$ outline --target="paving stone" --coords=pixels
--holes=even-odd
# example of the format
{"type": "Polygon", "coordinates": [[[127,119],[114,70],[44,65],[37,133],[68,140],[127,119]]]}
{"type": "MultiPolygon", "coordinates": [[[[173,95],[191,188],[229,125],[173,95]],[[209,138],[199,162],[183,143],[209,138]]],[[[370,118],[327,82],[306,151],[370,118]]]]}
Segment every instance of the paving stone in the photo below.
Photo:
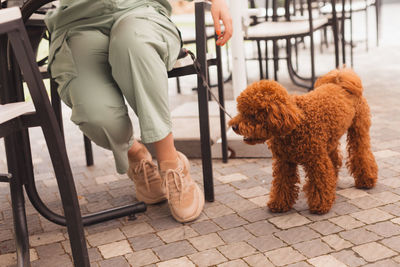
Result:
{"type": "Polygon", "coordinates": [[[256,251],[253,247],[244,242],[236,242],[238,243],[233,243],[226,245],[218,247],[218,250],[226,257],[231,260],[232,260],[248,256],[254,254],[256,251]]]}
{"type": "Polygon", "coordinates": [[[124,257],[120,256],[106,260],[98,262],[99,266],[100,267],[114,267],[116,266],[121,267],[130,267],[130,266],[124,257]]]}
{"type": "Polygon", "coordinates": [[[125,237],[122,232],[118,229],[113,229],[108,231],[96,233],[97,234],[89,235],[87,236],[87,240],[90,245],[94,247],[105,244],[120,240],[125,239],[125,237]]]}
{"type": "Polygon", "coordinates": [[[356,245],[367,243],[374,241],[379,240],[381,237],[374,233],[366,230],[365,228],[357,228],[359,229],[354,229],[346,231],[339,233],[339,236],[347,240],[356,245]]]}
{"type": "Polygon", "coordinates": [[[369,243],[354,247],[352,249],[367,261],[372,262],[391,257],[397,254],[392,250],[380,244],[375,242],[370,242],[372,243],[369,243]]]}
{"type": "Polygon", "coordinates": [[[391,222],[395,223],[400,225],[400,218],[394,218],[396,219],[392,219],[391,222]]]}
{"type": "Polygon", "coordinates": [[[301,242],[320,237],[320,235],[316,232],[308,227],[304,226],[299,226],[301,227],[296,227],[286,230],[275,233],[275,237],[276,236],[282,240],[289,244],[293,244],[301,242]]]}
{"type": "Polygon", "coordinates": [[[330,255],[324,255],[315,258],[309,259],[308,262],[310,262],[313,266],[318,267],[346,267],[346,265],[330,255]]]}
{"type": "Polygon", "coordinates": [[[324,243],[319,239],[315,239],[313,240],[307,241],[300,243],[294,244],[293,247],[299,251],[304,255],[309,258],[317,257],[318,256],[332,252],[332,250],[329,246],[324,243]]]}
{"type": "Polygon", "coordinates": [[[246,229],[254,235],[257,236],[261,236],[268,235],[272,233],[277,232],[278,230],[274,225],[265,220],[261,221],[259,221],[254,223],[248,224],[244,226],[246,229]]]}
{"type": "Polygon", "coordinates": [[[182,226],[182,224],[176,221],[172,216],[167,216],[169,217],[158,218],[151,220],[150,223],[156,231],[158,231],[165,230],[182,226]]]}
{"type": "Polygon", "coordinates": [[[315,222],[320,221],[326,220],[330,218],[338,216],[336,213],[331,211],[325,214],[313,214],[308,211],[310,210],[305,210],[307,211],[301,211],[300,214],[305,217],[315,222]]]}
{"type": "Polygon", "coordinates": [[[373,263],[371,263],[364,266],[367,267],[383,267],[381,266],[388,267],[397,267],[400,265],[393,260],[391,259],[387,259],[385,260],[380,261],[373,263]]]}
{"type": "Polygon", "coordinates": [[[51,244],[45,245],[36,247],[36,251],[39,257],[40,258],[44,258],[51,257],[55,255],[60,255],[65,254],[65,252],[60,243],[53,243],[51,244]]]}
{"type": "Polygon", "coordinates": [[[341,195],[349,199],[355,199],[363,197],[368,196],[368,193],[360,189],[354,188],[349,188],[345,189],[337,191],[337,194],[341,195]]]}
{"type": "Polygon", "coordinates": [[[131,244],[135,251],[137,251],[150,248],[159,246],[164,244],[164,243],[157,235],[153,234],[144,234],[146,235],[135,236],[137,237],[129,238],[128,240],[131,244]]]}
{"type": "Polygon", "coordinates": [[[132,249],[129,244],[127,240],[121,240],[123,241],[114,242],[107,244],[98,246],[98,248],[103,257],[106,259],[124,255],[132,252],[132,249]]]}
{"type": "Polygon", "coordinates": [[[320,222],[316,222],[308,226],[311,228],[317,231],[321,234],[324,235],[328,235],[339,232],[343,230],[343,228],[339,227],[336,225],[328,221],[318,221],[320,222]]]}
{"type": "Polygon", "coordinates": [[[103,176],[100,176],[95,178],[97,184],[102,184],[111,183],[117,181],[118,181],[118,177],[115,175],[107,175],[103,176]]]}
{"type": "Polygon", "coordinates": [[[275,266],[283,266],[289,264],[295,263],[306,259],[305,257],[298,252],[294,250],[290,247],[284,247],[286,248],[281,248],[271,251],[265,253],[265,254],[275,266]]]}
{"type": "Polygon", "coordinates": [[[341,216],[329,219],[329,221],[330,221],[347,230],[348,230],[359,227],[364,225],[365,224],[361,222],[348,215],[345,215],[341,216]]]}
{"type": "Polygon", "coordinates": [[[59,255],[49,258],[47,258],[36,260],[32,262],[31,263],[31,267],[45,267],[49,266],[66,267],[73,267],[73,264],[69,255],[65,254],[61,255],[59,255]]]}
{"type": "Polygon", "coordinates": [[[255,186],[255,187],[244,189],[238,190],[235,192],[244,198],[248,198],[247,199],[265,195],[269,193],[269,189],[268,191],[266,188],[259,186],[255,186]]]}
{"type": "Polygon", "coordinates": [[[157,263],[157,267],[195,267],[195,265],[186,257],[181,257],[181,258],[169,260],[164,262],[157,263]]]}
{"type": "Polygon", "coordinates": [[[302,262],[299,262],[287,265],[286,267],[306,267],[313,266],[308,263],[304,261],[300,261],[302,262]]]}
{"type": "Polygon", "coordinates": [[[351,243],[339,237],[338,235],[334,234],[332,235],[330,235],[322,237],[322,240],[326,243],[331,247],[336,250],[340,250],[351,247],[352,245],[351,243]]]}
{"type": "Polygon", "coordinates": [[[307,218],[297,213],[293,213],[291,214],[285,215],[269,219],[269,221],[275,225],[276,226],[282,229],[286,229],[306,224],[310,222],[307,218]]]}
{"type": "Polygon", "coordinates": [[[232,214],[224,216],[216,218],[215,218],[212,220],[222,228],[224,229],[228,229],[240,226],[246,224],[247,222],[236,214],[232,214]]]}
{"type": "Polygon", "coordinates": [[[190,238],[198,235],[191,227],[187,226],[183,226],[175,228],[157,232],[157,234],[164,242],[169,243],[181,240],[190,238]]]}
{"type": "Polygon", "coordinates": [[[261,196],[255,197],[249,199],[250,201],[260,207],[265,207],[267,206],[268,198],[269,200],[269,195],[265,195],[261,196]]]}
{"type": "Polygon", "coordinates": [[[386,246],[395,251],[400,252],[400,236],[395,236],[390,238],[384,239],[381,242],[381,243],[386,246]]]}
{"type": "Polygon", "coordinates": [[[394,188],[399,188],[400,186],[400,179],[397,177],[393,178],[391,178],[382,180],[379,182],[387,186],[394,188]]]}
{"type": "Polygon", "coordinates": [[[360,211],[360,209],[354,205],[346,201],[345,202],[335,203],[332,208],[330,212],[334,212],[336,214],[340,215],[344,215],[360,211]]]}
{"type": "Polygon", "coordinates": [[[340,261],[344,263],[348,266],[351,267],[364,266],[366,263],[366,261],[360,257],[355,254],[354,251],[350,250],[342,250],[342,251],[330,254],[340,261]]]}
{"type": "Polygon", "coordinates": [[[367,226],[366,229],[375,233],[381,236],[385,237],[389,237],[397,235],[400,235],[400,226],[389,221],[384,221],[386,222],[375,223],[377,224],[367,226]]]}
{"type": "Polygon", "coordinates": [[[395,204],[390,204],[386,205],[378,208],[380,209],[391,214],[392,215],[397,216],[395,217],[400,217],[400,206],[399,206],[395,204]]]}
{"type": "Polygon", "coordinates": [[[348,202],[360,208],[361,209],[366,210],[364,209],[369,209],[384,205],[386,203],[384,203],[379,200],[374,198],[369,195],[367,195],[367,196],[359,198],[353,199],[348,202]]]}
{"type": "Polygon", "coordinates": [[[56,231],[58,232],[47,232],[40,234],[34,235],[29,237],[29,240],[30,244],[32,247],[44,245],[54,243],[65,240],[63,233],[56,231]]]}
{"type": "Polygon", "coordinates": [[[223,240],[215,233],[211,233],[211,234],[195,237],[189,239],[189,240],[194,247],[198,250],[201,251],[212,248],[217,247],[224,244],[223,240]]]}
{"type": "Polygon", "coordinates": [[[230,183],[236,181],[247,180],[248,178],[248,177],[240,173],[234,173],[232,174],[226,175],[218,177],[217,179],[221,182],[227,184],[225,183],[230,183]]]}
{"type": "Polygon", "coordinates": [[[218,267],[247,267],[248,265],[241,259],[236,259],[238,260],[234,260],[226,263],[219,264],[218,267]]]}
{"type": "Polygon", "coordinates": [[[250,222],[254,222],[267,219],[275,216],[274,214],[268,211],[266,207],[262,208],[259,208],[242,211],[238,212],[238,215],[243,218],[250,222]]]}
{"type": "Polygon", "coordinates": [[[202,251],[188,256],[193,263],[197,266],[201,267],[206,266],[211,266],[219,264],[227,261],[227,260],[220,252],[215,249],[210,249],[208,250],[202,251]]]}
{"type": "Polygon", "coordinates": [[[236,212],[244,211],[245,210],[257,208],[258,206],[252,202],[246,199],[242,199],[238,200],[226,203],[225,205],[227,206],[236,212]]]}
{"type": "Polygon", "coordinates": [[[155,231],[149,224],[145,222],[140,222],[142,223],[137,223],[129,225],[123,226],[121,229],[124,234],[129,238],[130,237],[134,237],[140,235],[142,235],[155,232],[155,231]]]}
{"type": "Polygon", "coordinates": [[[204,209],[205,214],[211,219],[216,218],[234,213],[234,211],[230,208],[224,205],[217,205],[219,206],[214,206],[204,209]]]}
{"type": "Polygon", "coordinates": [[[354,213],[351,214],[351,216],[367,224],[370,224],[375,223],[380,221],[384,221],[393,218],[393,215],[392,215],[377,208],[373,208],[375,209],[371,209],[354,213]]]}
{"type": "Polygon", "coordinates": [[[393,259],[395,262],[400,263],[400,256],[396,256],[398,257],[394,257],[393,259]]]}
{"type": "Polygon", "coordinates": [[[169,260],[173,258],[181,257],[184,256],[195,253],[196,251],[189,243],[188,241],[185,240],[172,243],[153,248],[153,250],[158,256],[162,261],[169,260]]]}
{"type": "MultiPolygon", "coordinates": [[[[159,261],[158,257],[154,254],[152,250],[148,249],[144,250],[143,250],[131,253],[125,255],[125,257],[129,263],[131,265],[135,267],[138,266],[144,266],[150,264],[155,263],[159,261]]],[[[117,264],[115,267],[119,267],[117,264]]]]}
{"type": "Polygon", "coordinates": [[[194,223],[191,225],[191,229],[192,228],[201,235],[203,235],[211,233],[216,232],[222,229],[216,224],[212,221],[210,220],[206,220],[208,221],[203,221],[194,223]]]}
{"type": "Polygon", "coordinates": [[[267,236],[262,236],[250,239],[247,242],[258,250],[262,252],[270,251],[271,250],[285,246],[285,243],[280,240],[272,235],[265,235],[267,236]]]}
{"type": "Polygon", "coordinates": [[[237,227],[235,228],[229,229],[218,232],[219,236],[227,243],[237,242],[244,241],[248,240],[254,237],[254,236],[243,227],[237,227]]]}
{"type": "Polygon", "coordinates": [[[253,255],[243,258],[244,262],[245,260],[249,266],[266,267],[271,267],[275,266],[267,259],[267,257],[262,254],[257,254],[253,255]]]}
{"type": "Polygon", "coordinates": [[[373,194],[370,196],[385,204],[395,203],[396,202],[400,201],[400,196],[391,192],[390,192],[384,191],[386,192],[382,192],[375,194],[373,194]]]}
{"type": "MultiPolygon", "coordinates": [[[[9,253],[5,254],[0,254],[0,262],[2,265],[3,266],[9,266],[16,265],[17,263],[17,258],[16,253],[9,253]]],[[[30,255],[30,259],[32,262],[38,260],[38,256],[36,252],[36,250],[31,248],[29,251],[30,255]]]]}

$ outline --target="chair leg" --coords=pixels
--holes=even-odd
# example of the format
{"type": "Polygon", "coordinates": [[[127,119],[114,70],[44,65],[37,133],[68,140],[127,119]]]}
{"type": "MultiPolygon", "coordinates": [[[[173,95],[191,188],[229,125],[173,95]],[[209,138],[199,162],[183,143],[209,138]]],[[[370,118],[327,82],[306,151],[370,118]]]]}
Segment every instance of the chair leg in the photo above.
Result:
{"type": "Polygon", "coordinates": [[[25,209],[25,203],[23,191],[22,170],[20,167],[22,161],[21,158],[25,155],[20,151],[21,147],[16,137],[20,137],[20,133],[5,138],[5,144],[7,157],[8,169],[13,176],[10,181],[10,190],[14,224],[14,229],[17,253],[17,267],[30,267],[29,242],[29,237],[25,209]]]}
{"type": "Polygon", "coordinates": [[[52,108],[45,90],[41,76],[34,58],[23,23],[20,21],[18,27],[18,31],[8,33],[8,35],[15,53],[18,63],[29,89],[36,108],[36,113],[42,124],[41,125],[50,155],[56,176],[67,224],[68,233],[69,233],[73,258],[76,266],[88,267],[90,266],[83,228],[82,220],[73,178],[67,155],[64,141],[62,136],[54,113],[50,112],[52,108]]]}
{"type": "Polygon", "coordinates": [[[376,24],[376,45],[379,46],[380,30],[380,20],[381,4],[381,0],[376,0],[375,2],[375,6],[376,24]]]}
{"type": "Polygon", "coordinates": [[[84,145],[86,158],[86,162],[87,166],[92,166],[94,164],[93,155],[93,151],[91,141],[85,134],[84,137],[84,145]]]}
{"type": "Polygon", "coordinates": [[[269,79],[269,60],[268,55],[269,57],[268,52],[268,42],[269,41],[265,40],[265,62],[266,70],[266,74],[265,78],[268,79],[269,79]]]}
{"type": "Polygon", "coordinates": [[[278,80],[277,72],[278,72],[279,65],[279,61],[278,56],[279,58],[279,53],[277,41],[273,41],[273,55],[274,71],[274,80],[278,80]]]}
{"type": "Polygon", "coordinates": [[[264,77],[263,73],[262,58],[261,47],[260,42],[262,41],[258,40],[255,42],[257,43],[257,47],[258,57],[259,67],[260,79],[263,79],[264,77]]]}
{"type": "MultiPolygon", "coordinates": [[[[205,199],[210,202],[214,201],[214,190],[213,181],[212,162],[211,151],[210,128],[209,123],[208,100],[208,94],[207,90],[203,84],[202,78],[198,75],[198,95],[199,117],[202,161],[203,176],[205,199]]],[[[205,12],[204,3],[198,3],[195,5],[196,27],[196,36],[197,42],[196,49],[196,53],[199,62],[202,67],[201,70],[203,75],[207,78],[207,69],[206,48],[205,21],[205,12]]]]}

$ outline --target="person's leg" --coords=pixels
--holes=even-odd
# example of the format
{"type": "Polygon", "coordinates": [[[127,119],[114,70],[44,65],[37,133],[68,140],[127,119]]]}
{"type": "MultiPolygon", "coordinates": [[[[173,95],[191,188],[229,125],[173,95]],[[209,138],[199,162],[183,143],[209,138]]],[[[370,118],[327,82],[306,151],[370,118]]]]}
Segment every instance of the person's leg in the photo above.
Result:
{"type": "MultiPolygon", "coordinates": [[[[141,138],[144,143],[153,143],[155,148],[160,171],[166,191],[172,214],[176,220],[184,222],[196,219],[200,214],[204,205],[204,196],[200,189],[191,178],[189,173],[190,165],[187,159],[182,153],[176,152],[172,132],[172,128],[168,103],[168,83],[167,70],[171,69],[176,59],[180,49],[180,41],[178,32],[172,22],[149,6],[148,8],[134,11],[116,22],[111,30],[109,60],[112,67],[113,76],[130,105],[138,116],[141,130],[141,138]]],[[[130,152],[140,151],[139,146],[133,145],[130,152]]]]}
{"type": "Polygon", "coordinates": [[[51,67],[53,77],[55,77],[60,86],[60,94],[63,101],[72,108],[71,120],[78,125],[81,130],[93,141],[98,145],[104,148],[112,150],[115,160],[118,173],[125,173],[128,168],[127,152],[133,141],[133,134],[131,122],[129,118],[124,100],[120,90],[110,74],[111,71],[108,62],[108,55],[109,37],[98,30],[88,30],[86,31],[70,31],[67,36],[66,40],[56,55],[51,67]]]}

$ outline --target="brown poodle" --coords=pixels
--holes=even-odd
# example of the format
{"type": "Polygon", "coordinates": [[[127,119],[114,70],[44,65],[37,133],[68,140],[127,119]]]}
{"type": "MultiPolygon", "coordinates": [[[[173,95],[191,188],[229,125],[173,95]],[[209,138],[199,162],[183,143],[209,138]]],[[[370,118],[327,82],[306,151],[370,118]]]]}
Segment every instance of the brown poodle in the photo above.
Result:
{"type": "Polygon", "coordinates": [[[335,199],[335,190],[339,169],[342,163],[339,147],[339,140],[347,131],[347,146],[349,157],[347,164],[348,169],[354,177],[356,188],[371,188],[376,184],[378,168],[370,147],[369,129],[371,124],[369,107],[366,100],[362,95],[363,88],[360,78],[350,69],[341,69],[332,71],[317,80],[313,91],[304,95],[289,95],[284,87],[274,81],[265,80],[254,83],[241,93],[237,100],[238,115],[229,122],[235,132],[243,136],[246,143],[253,144],[267,142],[273,156],[273,181],[268,206],[272,212],[285,212],[292,208],[299,194],[299,182],[298,165],[303,166],[307,177],[307,181],[304,187],[308,200],[310,212],[321,214],[328,212],[331,208],[335,199]]]}

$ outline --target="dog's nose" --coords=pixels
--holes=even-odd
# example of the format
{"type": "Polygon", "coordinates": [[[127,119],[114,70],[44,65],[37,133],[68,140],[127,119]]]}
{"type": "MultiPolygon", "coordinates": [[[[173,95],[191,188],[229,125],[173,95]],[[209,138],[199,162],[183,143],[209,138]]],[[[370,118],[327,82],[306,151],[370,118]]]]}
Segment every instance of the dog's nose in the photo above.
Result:
{"type": "Polygon", "coordinates": [[[238,125],[232,125],[232,127],[233,131],[237,133],[238,131],[238,127],[239,129],[238,125]]]}

